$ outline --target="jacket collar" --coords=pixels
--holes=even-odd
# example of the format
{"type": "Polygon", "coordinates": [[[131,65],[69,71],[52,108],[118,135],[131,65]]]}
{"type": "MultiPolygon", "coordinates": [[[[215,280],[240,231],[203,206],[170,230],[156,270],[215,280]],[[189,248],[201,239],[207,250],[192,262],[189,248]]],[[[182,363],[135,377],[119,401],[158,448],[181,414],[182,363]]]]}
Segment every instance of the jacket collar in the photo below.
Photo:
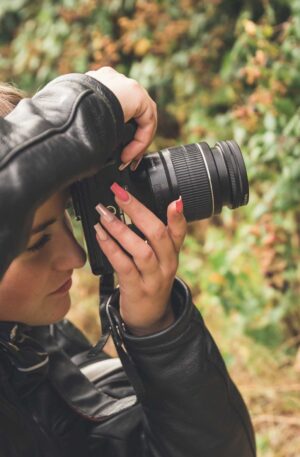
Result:
{"type": "Polygon", "coordinates": [[[18,329],[18,324],[15,322],[6,322],[2,321],[1,323],[0,321],[0,339],[1,339],[8,342],[13,342],[16,337],[16,336],[18,329]]]}
{"type": "Polygon", "coordinates": [[[26,325],[13,322],[0,322],[0,351],[5,354],[10,360],[12,364],[18,371],[26,373],[32,372],[40,369],[48,364],[48,355],[47,353],[38,342],[26,334],[26,330],[30,328],[26,325]]]}

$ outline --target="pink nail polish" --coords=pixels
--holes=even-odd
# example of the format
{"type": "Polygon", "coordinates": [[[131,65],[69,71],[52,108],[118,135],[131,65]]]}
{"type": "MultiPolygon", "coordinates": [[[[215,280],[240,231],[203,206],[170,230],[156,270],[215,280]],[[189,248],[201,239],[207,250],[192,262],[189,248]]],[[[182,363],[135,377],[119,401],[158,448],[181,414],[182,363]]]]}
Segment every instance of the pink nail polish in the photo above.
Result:
{"type": "Polygon", "coordinates": [[[95,208],[99,215],[107,222],[112,222],[115,218],[115,216],[103,205],[99,203],[95,208]]]}
{"type": "Polygon", "coordinates": [[[100,225],[98,222],[95,226],[94,224],[94,228],[100,240],[104,241],[108,239],[107,233],[104,230],[100,225]]]}
{"type": "Polygon", "coordinates": [[[114,182],[112,186],[110,188],[114,195],[122,201],[124,202],[128,202],[129,200],[129,195],[127,191],[126,191],[120,186],[115,182],[114,182]]]}
{"type": "Polygon", "coordinates": [[[138,159],[134,160],[133,160],[130,166],[131,171],[136,171],[136,170],[138,167],[143,158],[143,156],[138,159]]]}
{"type": "Polygon", "coordinates": [[[183,203],[181,195],[177,201],[176,199],[176,211],[181,214],[182,212],[183,214],[183,203]]]}
{"type": "Polygon", "coordinates": [[[121,171],[122,171],[129,166],[132,162],[131,160],[125,163],[123,163],[117,168],[121,171]]]}

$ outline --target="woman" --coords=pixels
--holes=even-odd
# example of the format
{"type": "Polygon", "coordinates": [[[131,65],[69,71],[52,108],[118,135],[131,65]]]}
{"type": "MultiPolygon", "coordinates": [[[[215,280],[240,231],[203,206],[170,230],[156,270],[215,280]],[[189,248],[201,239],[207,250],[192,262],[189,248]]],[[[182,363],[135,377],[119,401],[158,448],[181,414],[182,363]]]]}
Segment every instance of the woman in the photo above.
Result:
{"type": "MultiPolygon", "coordinates": [[[[112,264],[118,276],[120,313],[124,323],[124,344],[136,367],[145,391],[140,405],[127,401],[133,397],[128,385],[122,393],[104,383],[100,390],[126,401],[127,405],[110,414],[89,418],[75,409],[77,392],[85,382],[69,360],[72,355],[64,345],[61,355],[52,337],[38,338],[39,326],[47,326],[63,318],[70,306],[69,292],[73,269],[82,267],[85,261],[85,254],[74,238],[68,217],[65,210],[69,197],[67,186],[72,180],[68,177],[48,186],[49,197],[40,204],[36,203],[21,243],[16,243],[15,253],[22,248],[6,268],[0,286],[0,304],[1,338],[0,361],[2,392],[2,416],[3,448],[7,455],[70,456],[93,455],[114,456],[175,456],[241,456],[246,457],[255,455],[251,425],[243,402],[227,373],[219,354],[197,311],[192,305],[189,292],[185,285],[175,278],[179,251],[184,238],[186,227],[181,199],[168,206],[168,225],[164,226],[160,220],[115,182],[111,188],[117,203],[145,235],[149,243],[142,240],[100,204],[96,207],[102,222],[95,226],[95,235],[101,248],[112,264]],[[63,369],[79,381],[73,385],[69,384],[70,392],[63,390],[64,379],[60,379],[61,356],[64,362],[63,369]],[[22,437],[22,442],[13,438],[17,431],[22,437]],[[114,240],[124,247],[129,254],[125,254],[114,240]]],[[[39,181],[51,172],[51,161],[45,166],[39,181]]],[[[25,179],[24,190],[36,186],[25,179]]],[[[133,383],[134,377],[131,372],[126,372],[133,383]]],[[[7,94],[1,102],[3,107],[7,100],[7,94]]],[[[84,347],[83,339],[78,346],[84,347]]]]}

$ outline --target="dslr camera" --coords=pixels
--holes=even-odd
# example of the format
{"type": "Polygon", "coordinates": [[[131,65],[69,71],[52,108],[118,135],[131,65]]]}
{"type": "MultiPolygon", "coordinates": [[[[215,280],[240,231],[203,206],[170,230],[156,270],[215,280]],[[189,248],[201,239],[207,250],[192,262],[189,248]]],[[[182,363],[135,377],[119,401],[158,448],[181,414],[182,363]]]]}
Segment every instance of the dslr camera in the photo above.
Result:
{"type": "Polygon", "coordinates": [[[249,188],[245,164],[238,144],[233,140],[217,142],[214,147],[210,147],[206,142],[202,142],[168,148],[155,152],[146,154],[141,161],[136,171],[131,171],[129,166],[122,171],[118,169],[121,163],[120,156],[123,148],[134,136],[136,126],[133,122],[126,124],[124,138],[119,148],[114,152],[113,156],[101,169],[96,175],[78,181],[72,185],[71,190],[74,210],[76,218],[81,221],[86,242],[89,260],[94,275],[103,275],[113,273],[113,268],[101,250],[96,240],[94,226],[100,219],[95,207],[99,202],[104,205],[138,234],[144,237],[117,205],[110,187],[115,181],[139,200],[166,224],[167,205],[181,196],[183,201],[184,215],[188,222],[204,219],[220,213],[224,206],[234,209],[247,204],[249,197],[249,188]]]}

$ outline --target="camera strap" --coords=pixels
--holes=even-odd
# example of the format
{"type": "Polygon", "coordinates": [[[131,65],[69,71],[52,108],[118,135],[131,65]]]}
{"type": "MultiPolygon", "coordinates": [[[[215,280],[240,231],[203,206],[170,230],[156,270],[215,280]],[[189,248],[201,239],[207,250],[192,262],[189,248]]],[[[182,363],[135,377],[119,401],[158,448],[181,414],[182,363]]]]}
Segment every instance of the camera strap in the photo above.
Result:
{"type": "Polygon", "coordinates": [[[102,349],[106,343],[109,336],[111,332],[110,325],[106,310],[107,303],[109,299],[115,290],[115,281],[113,272],[108,274],[100,275],[99,284],[99,311],[102,333],[100,339],[98,343],[102,349]]]}
{"type": "Polygon", "coordinates": [[[139,400],[143,399],[144,393],[144,388],[141,380],[134,363],[124,344],[126,328],[125,323],[123,322],[119,312],[119,288],[115,286],[114,274],[112,273],[101,275],[99,282],[99,309],[102,331],[101,337],[95,346],[89,350],[88,357],[90,359],[97,356],[103,349],[110,335],[111,335],[117,352],[124,369],[130,379],[132,385],[139,400]]]}
{"type": "Polygon", "coordinates": [[[113,340],[120,360],[126,373],[127,374],[134,389],[137,397],[141,403],[145,395],[145,391],[143,383],[138,372],[135,364],[130,354],[126,348],[126,341],[125,334],[129,333],[124,322],[123,321],[119,312],[119,301],[120,297],[119,288],[116,288],[113,293],[109,298],[106,305],[106,314],[109,320],[111,336],[113,340]]]}
{"type": "Polygon", "coordinates": [[[99,281],[99,314],[101,326],[101,335],[98,341],[94,347],[88,351],[88,355],[89,359],[97,356],[103,349],[111,333],[110,322],[107,313],[106,309],[107,303],[110,298],[115,290],[115,281],[113,273],[108,273],[100,276],[99,281]]]}

